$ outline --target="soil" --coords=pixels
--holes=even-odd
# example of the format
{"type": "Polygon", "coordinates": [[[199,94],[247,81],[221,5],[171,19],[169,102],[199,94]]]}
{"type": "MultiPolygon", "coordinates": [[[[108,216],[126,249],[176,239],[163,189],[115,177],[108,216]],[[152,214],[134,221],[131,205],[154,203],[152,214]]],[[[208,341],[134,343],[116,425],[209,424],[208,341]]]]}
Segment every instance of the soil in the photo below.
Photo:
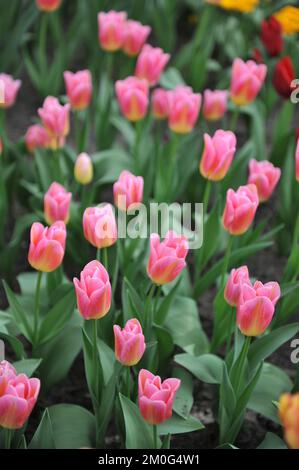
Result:
{"type": "MultiPolygon", "coordinates": [[[[204,423],[205,429],[195,433],[173,436],[172,441],[172,448],[198,449],[216,448],[217,444],[218,432],[213,413],[214,405],[214,392],[213,387],[194,379],[195,393],[195,401],[192,414],[197,417],[204,423]]],[[[67,378],[47,395],[41,397],[30,421],[29,436],[33,432],[39,422],[41,410],[50,405],[62,403],[68,403],[77,404],[91,410],[91,402],[84,377],[84,369],[82,353],[75,361],[67,378]]],[[[23,77],[23,86],[15,107],[8,113],[7,125],[9,137],[14,141],[24,135],[27,128],[37,114],[37,108],[42,104],[26,77],[23,77]]],[[[253,276],[263,281],[275,280],[279,281],[282,277],[282,273],[286,262],[285,258],[279,256],[275,247],[271,247],[250,258],[248,262],[249,269],[253,276]]],[[[241,448],[256,448],[261,442],[267,432],[271,431],[280,434],[280,426],[251,411],[247,411],[245,423],[235,444],[241,448]]],[[[199,309],[204,330],[211,338],[213,317],[212,307],[216,289],[211,287],[199,300],[199,309]]],[[[293,378],[295,373],[295,368],[290,365],[290,351],[289,344],[285,344],[270,358],[270,362],[279,366],[293,378]]],[[[26,233],[23,240],[17,265],[15,269],[15,275],[28,269],[27,257],[28,243],[28,233],[26,233]]],[[[115,447],[118,442],[113,425],[109,431],[106,443],[109,448],[115,447]]],[[[0,286],[0,309],[6,308],[7,304],[2,286],[0,286]]],[[[13,287],[18,290],[17,282],[13,282],[13,287]]],[[[9,232],[6,239],[9,239],[9,232]]]]}

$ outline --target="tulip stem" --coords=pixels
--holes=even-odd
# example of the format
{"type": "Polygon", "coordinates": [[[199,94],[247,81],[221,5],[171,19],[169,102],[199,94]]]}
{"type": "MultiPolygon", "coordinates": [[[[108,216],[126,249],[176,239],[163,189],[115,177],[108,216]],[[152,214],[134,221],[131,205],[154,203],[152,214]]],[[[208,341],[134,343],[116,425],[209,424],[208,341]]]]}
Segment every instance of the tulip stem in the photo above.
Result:
{"type": "Polygon", "coordinates": [[[101,261],[101,252],[100,248],[97,248],[96,257],[96,258],[100,263],[101,261]]]}
{"type": "Polygon", "coordinates": [[[229,240],[228,241],[224,258],[222,271],[221,280],[221,288],[224,286],[225,276],[226,273],[229,265],[229,259],[231,254],[233,241],[233,237],[231,236],[229,236],[229,240]]]}
{"type": "Polygon", "coordinates": [[[153,425],[153,435],[154,445],[154,449],[158,449],[158,434],[157,425],[153,425]]]}
{"type": "MultiPolygon", "coordinates": [[[[205,219],[205,218],[208,213],[208,208],[209,204],[212,185],[211,181],[207,179],[206,183],[203,198],[202,222],[202,231],[204,231],[205,219]]],[[[197,252],[195,270],[195,280],[198,278],[201,272],[202,268],[203,246],[201,246],[197,252]]]]}
{"type": "Polygon", "coordinates": [[[226,356],[227,356],[230,350],[231,345],[232,331],[236,321],[235,312],[235,308],[233,307],[231,307],[228,312],[229,317],[228,326],[227,337],[226,352],[226,356]]]}
{"type": "Polygon", "coordinates": [[[108,252],[107,248],[103,248],[103,264],[105,268],[107,271],[108,272],[109,267],[108,256],[108,252]]]}
{"type": "Polygon", "coordinates": [[[233,111],[231,119],[230,124],[229,130],[233,132],[235,132],[237,127],[238,119],[240,111],[239,107],[236,106],[234,110],[233,111]]]}
{"type": "Polygon", "coordinates": [[[131,399],[130,398],[130,385],[131,373],[130,368],[128,365],[126,368],[126,394],[127,398],[131,399]]]}
{"type": "Polygon", "coordinates": [[[143,122],[144,121],[140,120],[136,122],[135,129],[135,139],[133,151],[133,154],[135,162],[135,169],[136,175],[138,175],[140,171],[139,153],[141,137],[142,133],[143,122]]]}
{"type": "Polygon", "coordinates": [[[13,432],[11,429],[5,429],[4,434],[4,447],[5,449],[9,449],[11,448],[11,444],[13,432]]]}
{"type": "Polygon", "coordinates": [[[46,68],[47,47],[46,43],[47,39],[48,13],[42,13],[41,18],[40,26],[39,39],[39,63],[40,73],[42,78],[41,82],[43,83],[42,88],[44,85],[45,73],[47,66],[46,68]]]}
{"type": "Polygon", "coordinates": [[[98,337],[97,324],[97,320],[92,320],[93,326],[93,352],[94,374],[95,378],[94,401],[94,408],[96,427],[96,445],[97,447],[99,425],[98,418],[99,412],[98,414],[99,406],[99,374],[98,351],[98,337]]]}
{"type": "Polygon", "coordinates": [[[40,293],[42,277],[42,271],[38,271],[36,287],[35,295],[34,312],[34,321],[33,340],[33,344],[34,348],[36,347],[38,340],[38,331],[39,315],[40,297],[40,293]]]}
{"type": "Polygon", "coordinates": [[[251,341],[251,337],[246,335],[240,355],[238,359],[239,364],[236,364],[237,366],[234,376],[236,380],[233,384],[236,397],[238,398],[240,393],[242,384],[244,379],[245,366],[248,353],[251,341]]]}

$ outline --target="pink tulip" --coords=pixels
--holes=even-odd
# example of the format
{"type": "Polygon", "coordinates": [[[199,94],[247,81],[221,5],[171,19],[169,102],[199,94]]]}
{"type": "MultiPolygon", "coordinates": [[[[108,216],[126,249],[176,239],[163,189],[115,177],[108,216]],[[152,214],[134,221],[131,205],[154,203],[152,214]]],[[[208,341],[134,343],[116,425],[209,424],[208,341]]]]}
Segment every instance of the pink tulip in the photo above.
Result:
{"type": "Polygon", "coordinates": [[[223,117],[227,110],[227,106],[228,92],[225,90],[218,90],[212,91],[208,89],[204,91],[203,111],[204,119],[211,121],[217,121],[223,117]]]}
{"type": "Polygon", "coordinates": [[[187,240],[184,236],[179,236],[172,231],[169,231],[166,235],[164,241],[160,243],[160,238],[158,234],[151,234],[150,241],[150,254],[147,266],[147,271],[148,275],[155,284],[162,285],[172,282],[181,272],[185,268],[186,264],[185,259],[188,253],[189,248],[187,240]]]}
{"type": "Polygon", "coordinates": [[[0,77],[0,108],[8,108],[14,105],[15,101],[22,82],[19,80],[14,80],[12,76],[1,72],[0,77]]]}
{"type": "Polygon", "coordinates": [[[78,309],[80,313],[85,320],[94,319],[99,319],[105,316],[109,311],[111,304],[111,287],[108,273],[102,264],[99,261],[95,260],[88,263],[84,268],[80,275],[80,281],[76,278],[73,279],[76,293],[78,309]]]}
{"type": "Polygon", "coordinates": [[[130,206],[130,209],[137,208],[141,204],[143,196],[143,190],[144,182],[143,177],[134,175],[128,171],[122,171],[117,182],[115,182],[113,186],[114,200],[115,205],[121,210],[126,211],[130,206]]]}
{"type": "Polygon", "coordinates": [[[50,143],[50,139],[48,134],[44,127],[38,124],[37,124],[30,126],[27,131],[25,137],[25,143],[27,148],[29,152],[33,153],[35,149],[40,148],[46,148],[48,147],[50,143]]]}
{"type": "Polygon", "coordinates": [[[248,268],[247,266],[243,266],[232,270],[226,284],[224,292],[224,296],[227,303],[233,307],[237,306],[239,302],[240,295],[243,283],[250,284],[250,280],[249,275],[248,268]]]}
{"type": "Polygon", "coordinates": [[[299,182],[299,140],[298,138],[297,143],[295,158],[295,167],[296,177],[296,181],[299,182]]]}
{"type": "Polygon", "coordinates": [[[271,162],[267,161],[259,161],[252,159],[249,164],[249,173],[248,184],[255,184],[257,188],[260,203],[269,199],[273,192],[280,178],[281,174],[281,170],[275,167],[271,162]]]}
{"type": "Polygon", "coordinates": [[[85,153],[82,153],[77,157],[74,169],[74,174],[76,181],[83,185],[89,184],[92,181],[93,177],[93,165],[92,160],[89,155],[85,153]]]}
{"type": "Polygon", "coordinates": [[[117,227],[114,212],[111,204],[105,204],[100,206],[87,208],[84,212],[83,217],[83,224],[84,236],[91,244],[97,248],[102,248],[109,247],[114,244],[117,240],[117,227]]]}
{"type": "Polygon", "coordinates": [[[138,57],[135,71],[135,75],[140,79],[144,79],[148,81],[149,86],[154,86],[159,80],[162,73],[170,58],[170,55],[166,53],[160,48],[156,47],[156,48],[146,44],[142,49],[140,54],[138,57]]]}
{"type": "Polygon", "coordinates": [[[168,118],[169,112],[169,92],[166,90],[162,88],[158,88],[153,91],[152,98],[152,112],[155,118],[158,119],[164,119],[168,118]]]}
{"type": "Polygon", "coordinates": [[[236,105],[241,106],[248,105],[255,99],[261,88],[265,80],[267,72],[267,66],[264,64],[257,64],[252,60],[245,62],[241,58],[236,58],[233,63],[231,81],[231,98],[236,105]]]}
{"type": "Polygon", "coordinates": [[[86,109],[89,105],[91,101],[92,95],[92,78],[91,74],[89,70],[83,70],[75,73],[68,71],[64,72],[64,77],[67,95],[72,108],[75,110],[81,110],[86,109]]]}
{"type": "Polygon", "coordinates": [[[54,181],[50,186],[44,197],[44,213],[46,222],[50,225],[57,221],[62,221],[67,224],[69,220],[70,205],[72,197],[71,193],[66,191],[66,189],[60,184],[54,181]]]}
{"type": "Polygon", "coordinates": [[[239,187],[237,191],[231,189],[227,190],[226,203],[222,219],[223,227],[232,235],[240,235],[246,232],[252,223],[259,203],[258,193],[255,185],[251,184],[249,185],[239,187]]]}
{"type": "Polygon", "coordinates": [[[275,309],[275,306],[280,296],[280,288],[277,282],[271,282],[264,285],[258,281],[252,286],[246,283],[242,284],[237,312],[237,323],[240,330],[245,336],[258,336],[265,332],[269,325],[273,317],[275,309]]]}
{"type": "Polygon", "coordinates": [[[141,80],[135,77],[129,77],[124,80],[118,80],[115,85],[116,94],[121,111],[124,116],[131,121],[139,121],[146,115],[149,102],[148,93],[148,86],[146,80],[141,80]]]}
{"type": "Polygon", "coordinates": [[[0,398],[5,391],[9,380],[17,375],[15,368],[14,368],[8,361],[4,360],[0,362],[0,398]]]}
{"type": "Polygon", "coordinates": [[[201,95],[197,93],[194,93],[190,87],[183,86],[179,86],[169,92],[169,118],[168,123],[169,127],[173,132],[181,134],[189,133],[193,130],[199,114],[201,103],[201,95]]]}
{"type": "Polygon", "coordinates": [[[125,12],[117,12],[113,10],[107,12],[100,12],[98,15],[99,39],[99,43],[104,50],[112,52],[119,50],[123,44],[126,25],[126,21],[127,15],[125,12]]]}
{"type": "MultiPolygon", "coordinates": [[[[36,378],[29,378],[24,374],[15,375],[14,367],[10,366],[10,372],[6,376],[7,381],[5,387],[0,388],[0,426],[6,429],[17,429],[22,428],[25,423],[28,419],[36,403],[40,388],[40,381],[36,378]]],[[[0,368],[0,377],[1,375],[1,366],[0,368]]]]}
{"type": "Polygon", "coordinates": [[[42,121],[43,125],[47,131],[51,140],[51,148],[55,150],[63,145],[64,145],[64,138],[68,135],[70,127],[69,124],[69,118],[70,104],[60,105],[58,99],[50,96],[44,100],[43,107],[38,109],[38,113],[42,121]]]}
{"type": "Polygon", "coordinates": [[[200,165],[200,172],[204,178],[214,181],[220,181],[225,177],[231,165],[236,149],[236,143],[237,143],[235,134],[231,131],[217,130],[213,137],[205,133],[204,138],[205,145],[200,165]]]}
{"type": "Polygon", "coordinates": [[[172,408],[176,393],[180,386],[181,382],[179,379],[173,378],[166,379],[162,382],[160,376],[155,376],[150,372],[144,369],[141,369],[138,377],[138,393],[139,409],[144,420],[153,425],[161,424],[172,417],[172,408]]]}
{"type": "Polygon", "coordinates": [[[123,330],[117,325],[113,326],[115,341],[115,355],[117,360],[122,364],[126,366],[134,366],[139,362],[143,355],[146,347],[145,340],[140,323],[137,319],[131,319],[127,321],[127,322],[123,330]]]}
{"type": "Polygon", "coordinates": [[[45,227],[40,223],[37,222],[32,224],[30,235],[30,245],[28,257],[28,261],[33,268],[39,271],[46,272],[51,272],[58,268],[61,264],[64,256],[66,236],[66,228],[64,222],[60,221],[55,223],[50,227],[45,227]]]}
{"type": "Polygon", "coordinates": [[[123,43],[122,48],[125,53],[130,56],[135,56],[139,54],[151,31],[151,27],[142,25],[139,21],[129,20],[125,23],[123,43]]]}
{"type": "Polygon", "coordinates": [[[52,12],[56,10],[60,7],[62,0],[36,0],[36,4],[39,9],[46,12],[52,12]]]}

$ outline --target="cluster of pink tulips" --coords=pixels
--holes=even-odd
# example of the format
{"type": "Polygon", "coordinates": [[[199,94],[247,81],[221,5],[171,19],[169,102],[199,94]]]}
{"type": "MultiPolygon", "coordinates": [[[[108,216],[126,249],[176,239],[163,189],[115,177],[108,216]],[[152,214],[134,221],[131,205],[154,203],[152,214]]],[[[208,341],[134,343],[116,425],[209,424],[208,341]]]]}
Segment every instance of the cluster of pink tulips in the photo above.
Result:
{"type": "MultiPolygon", "coordinates": [[[[4,116],[22,94],[21,81],[1,72],[0,83],[4,91],[0,108],[0,214],[4,226],[0,231],[0,255],[6,268],[15,259],[25,231],[30,229],[27,259],[32,270],[18,275],[19,293],[11,290],[13,275],[5,277],[4,288],[9,306],[7,312],[0,310],[0,338],[9,343],[8,360],[0,362],[0,446],[39,448],[47,441],[49,447],[63,448],[73,444],[64,435],[73,427],[77,447],[105,448],[111,421],[121,447],[132,448],[169,449],[172,435],[201,430],[205,424],[192,414],[194,393],[192,377],[216,388],[217,406],[212,406],[219,432],[216,446],[235,447],[249,408],[282,426],[285,444],[278,436],[267,435],[261,447],[271,444],[299,449],[299,401],[298,368],[293,382],[285,372],[266,360],[299,332],[299,324],[288,321],[299,306],[299,215],[288,211],[291,201],[299,202],[299,141],[285,129],[292,143],[287,149],[284,163],[280,154],[287,140],[277,143],[283,131],[276,126],[276,148],[268,159],[259,128],[272,107],[268,81],[273,66],[260,60],[234,58],[228,74],[211,89],[198,85],[197,77],[184,72],[185,54],[179,55],[182,75],[169,48],[150,44],[153,26],[144,25],[123,11],[109,10],[93,15],[98,33],[97,61],[73,72],[69,63],[56,75],[63,85],[64,95],[43,93],[35,120],[17,146],[12,143],[5,130],[4,116]],[[41,406],[51,397],[50,390],[65,379],[72,368],[84,373],[92,412],[78,405],[52,404],[39,416],[41,406]],[[287,264],[281,276],[263,275],[256,268],[258,281],[250,277],[248,258],[276,243],[283,248],[287,264]],[[190,214],[190,226],[183,220],[165,220],[162,210],[165,205],[170,212],[186,199],[190,203],[204,202],[201,214],[190,214]],[[199,221],[203,234],[202,246],[193,246],[191,227],[199,221]],[[161,210],[161,226],[152,225],[151,208],[158,205],[161,210]],[[200,308],[211,323],[209,338],[201,326],[200,308]],[[8,241],[10,215],[21,218],[8,241]],[[32,423],[39,425],[27,432],[26,424],[32,412],[32,423]],[[23,202],[14,204],[14,191],[23,202]],[[205,301],[200,297],[214,286],[205,301]],[[246,123],[241,137],[239,122],[246,123]],[[77,361],[84,361],[84,368],[77,366],[77,361]],[[77,424],[82,421],[82,437],[77,424]],[[26,164],[19,156],[26,153],[26,164]],[[267,231],[273,221],[276,227],[267,231]]],[[[25,61],[39,81],[47,74],[47,35],[61,36],[63,28],[59,21],[63,0],[35,0],[41,20],[37,50],[31,54],[39,64],[35,70],[28,53],[25,61]]],[[[268,35],[282,31],[275,20],[263,25],[262,42],[268,47],[268,35]]],[[[199,57],[203,68],[219,70],[204,49],[199,57]]],[[[200,29],[190,50],[198,61],[198,38],[205,36],[200,29]]],[[[204,12],[210,15],[222,2],[212,2],[204,12]]],[[[283,109],[283,119],[291,123],[289,103],[283,109]]]]}

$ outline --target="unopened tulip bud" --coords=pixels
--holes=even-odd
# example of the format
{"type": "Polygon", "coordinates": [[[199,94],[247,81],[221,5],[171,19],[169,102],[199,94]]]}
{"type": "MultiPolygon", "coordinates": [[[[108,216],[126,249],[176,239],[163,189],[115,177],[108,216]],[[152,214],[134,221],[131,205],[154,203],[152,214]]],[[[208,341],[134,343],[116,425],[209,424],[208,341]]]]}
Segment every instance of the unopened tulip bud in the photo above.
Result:
{"type": "Polygon", "coordinates": [[[220,181],[225,177],[232,163],[236,148],[236,143],[237,143],[235,134],[231,131],[217,130],[212,138],[209,134],[204,134],[204,149],[200,165],[200,172],[203,177],[213,181],[220,181]]]}
{"type": "Polygon", "coordinates": [[[64,222],[59,221],[54,223],[51,227],[45,227],[40,223],[34,223],[31,228],[30,237],[30,246],[28,256],[29,264],[36,270],[44,272],[51,272],[58,268],[62,263],[65,251],[66,229],[64,222]]]}
{"type": "Polygon", "coordinates": [[[257,188],[258,193],[260,202],[266,201],[270,198],[276,187],[280,178],[281,174],[280,168],[276,168],[271,162],[267,161],[259,161],[252,159],[249,164],[249,173],[248,184],[255,184],[257,188]]]}
{"type": "Polygon", "coordinates": [[[83,318],[86,320],[94,319],[95,320],[104,317],[109,311],[111,304],[111,287],[108,273],[102,264],[99,261],[95,260],[86,265],[80,275],[80,280],[76,278],[73,280],[75,288],[77,300],[78,309],[83,318]]]}
{"type": "Polygon", "coordinates": [[[123,330],[117,325],[113,326],[115,341],[115,355],[117,360],[122,364],[126,366],[134,366],[139,362],[143,355],[146,347],[145,344],[145,340],[140,323],[137,319],[132,319],[127,321],[127,322],[123,330]]]}
{"type": "Polygon", "coordinates": [[[93,165],[92,160],[88,154],[86,153],[82,153],[77,157],[74,169],[74,175],[77,182],[83,185],[87,185],[88,184],[92,181],[93,177],[93,165]]]}

